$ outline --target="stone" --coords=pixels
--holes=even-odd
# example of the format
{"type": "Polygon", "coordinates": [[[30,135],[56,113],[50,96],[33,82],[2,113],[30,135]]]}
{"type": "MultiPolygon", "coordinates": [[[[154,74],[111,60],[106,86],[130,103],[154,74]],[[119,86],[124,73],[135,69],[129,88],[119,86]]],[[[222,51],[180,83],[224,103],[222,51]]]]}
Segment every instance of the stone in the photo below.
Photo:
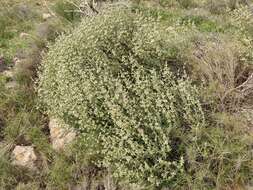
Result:
{"type": "Polygon", "coordinates": [[[22,32],[21,34],[20,32],[20,38],[24,38],[29,36],[29,34],[27,33],[22,32]]]}
{"type": "Polygon", "coordinates": [[[37,161],[37,157],[35,153],[34,148],[31,146],[16,146],[13,151],[12,154],[13,160],[13,164],[16,165],[24,167],[31,169],[36,169],[36,167],[35,162],[37,161]]]}
{"type": "Polygon", "coordinates": [[[5,70],[2,74],[7,78],[13,78],[14,76],[14,75],[13,71],[9,70],[5,70]]]}
{"type": "Polygon", "coordinates": [[[52,17],[52,15],[48,13],[43,13],[42,17],[44,21],[45,20],[46,20],[52,17]]]}
{"type": "Polygon", "coordinates": [[[68,128],[67,128],[66,124],[64,124],[58,120],[56,119],[50,119],[49,125],[50,133],[50,138],[52,143],[53,149],[58,150],[56,151],[62,150],[75,139],[76,135],[76,133],[75,131],[68,128]]]}

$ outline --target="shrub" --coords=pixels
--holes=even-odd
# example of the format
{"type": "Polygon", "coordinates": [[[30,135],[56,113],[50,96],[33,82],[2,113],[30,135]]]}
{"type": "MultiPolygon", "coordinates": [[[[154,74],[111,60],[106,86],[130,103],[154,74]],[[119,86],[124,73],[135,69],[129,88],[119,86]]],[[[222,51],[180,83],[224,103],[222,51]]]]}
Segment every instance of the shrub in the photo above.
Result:
{"type": "Polygon", "coordinates": [[[214,100],[215,106],[218,105],[220,111],[240,111],[240,107],[244,107],[249,103],[246,101],[253,93],[253,89],[251,84],[252,78],[252,74],[253,68],[251,62],[252,58],[251,57],[248,46],[233,38],[229,37],[220,36],[214,37],[208,36],[210,37],[198,38],[194,43],[196,44],[190,48],[191,53],[189,53],[190,57],[190,62],[193,66],[193,75],[197,76],[198,80],[202,82],[204,85],[209,87],[210,91],[208,89],[207,93],[208,97],[205,101],[206,103],[210,100],[214,100]],[[210,99],[211,96],[215,99],[210,99]]]}
{"type": "Polygon", "coordinates": [[[153,187],[169,186],[175,177],[183,170],[184,160],[179,148],[179,142],[173,138],[173,128],[179,128],[183,130],[201,127],[205,121],[198,99],[197,91],[186,76],[182,76],[182,72],[177,73],[183,66],[180,60],[179,45],[183,46],[184,38],[180,39],[176,29],[170,29],[158,24],[155,20],[141,14],[131,12],[127,9],[116,11],[108,12],[101,16],[85,21],[71,34],[62,37],[52,46],[42,65],[38,90],[39,94],[50,114],[60,118],[82,132],[87,140],[91,139],[93,145],[97,143],[98,147],[93,153],[99,152],[105,157],[102,161],[103,165],[112,168],[114,177],[123,178],[132,183],[141,183],[153,187]]]}

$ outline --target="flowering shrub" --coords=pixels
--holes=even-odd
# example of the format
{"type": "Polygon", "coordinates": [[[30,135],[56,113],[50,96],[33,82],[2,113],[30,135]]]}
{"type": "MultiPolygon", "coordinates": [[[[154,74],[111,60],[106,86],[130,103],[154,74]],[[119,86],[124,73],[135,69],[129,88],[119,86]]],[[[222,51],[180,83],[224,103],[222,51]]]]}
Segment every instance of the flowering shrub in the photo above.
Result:
{"type": "Polygon", "coordinates": [[[167,186],[183,170],[184,162],[183,154],[179,148],[179,144],[173,135],[173,129],[179,128],[185,131],[201,127],[204,123],[204,117],[199,103],[197,90],[182,72],[176,73],[183,68],[178,46],[184,47],[184,39],[183,30],[171,27],[167,28],[150,18],[139,13],[134,13],[126,9],[107,12],[100,16],[82,22],[80,26],[71,34],[60,37],[56,43],[50,47],[50,51],[44,59],[39,77],[38,86],[39,95],[48,110],[49,114],[60,118],[83,133],[88,142],[92,141],[92,146],[97,145],[93,153],[99,152],[104,156],[100,163],[112,169],[114,177],[122,178],[132,183],[142,183],[146,186],[157,187],[167,186]]]}

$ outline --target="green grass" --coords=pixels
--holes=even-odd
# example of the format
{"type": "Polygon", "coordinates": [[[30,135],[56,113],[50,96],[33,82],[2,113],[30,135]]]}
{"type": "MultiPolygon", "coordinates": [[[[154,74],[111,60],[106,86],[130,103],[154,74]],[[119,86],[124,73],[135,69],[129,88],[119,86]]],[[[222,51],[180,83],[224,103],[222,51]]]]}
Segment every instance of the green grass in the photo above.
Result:
{"type": "MultiPolygon", "coordinates": [[[[57,0],[53,7],[54,12],[60,17],[65,20],[69,22],[76,22],[80,21],[81,17],[81,13],[79,12],[77,12],[77,8],[74,3],[73,5],[71,2],[71,1],[63,0],[57,0]]],[[[73,2],[75,3],[79,1],[72,1],[73,2]]]]}
{"type": "Polygon", "coordinates": [[[20,39],[19,34],[22,32],[26,32],[26,33],[30,31],[34,28],[35,23],[40,21],[41,20],[36,12],[34,12],[33,8],[20,3],[21,4],[14,4],[11,6],[7,6],[4,0],[3,5],[6,5],[6,7],[1,7],[0,10],[0,54],[3,54],[8,62],[10,62],[12,57],[14,56],[17,51],[17,50],[25,48],[26,44],[23,39],[20,39]],[[24,9],[23,11],[22,13],[22,9],[24,9]]]}
{"type": "MultiPolygon", "coordinates": [[[[52,148],[48,134],[47,123],[47,118],[38,107],[38,101],[36,93],[34,90],[34,80],[36,76],[36,71],[37,67],[40,63],[42,51],[46,51],[47,47],[47,43],[53,43],[54,39],[66,28],[68,29],[68,23],[63,18],[56,17],[47,21],[42,21],[42,10],[47,11],[47,7],[39,6],[33,1],[18,1],[12,2],[4,1],[4,7],[0,7],[0,55],[4,56],[5,64],[12,66],[14,58],[19,51],[25,58],[15,66],[14,78],[10,79],[4,76],[0,73],[0,137],[0,143],[3,147],[0,157],[0,189],[7,190],[32,188],[33,189],[40,189],[46,185],[50,186],[53,184],[52,188],[62,188],[68,185],[69,181],[60,181],[57,179],[65,179],[68,174],[59,170],[65,167],[61,163],[60,158],[66,158],[64,156],[55,152],[52,148]],[[35,173],[12,165],[10,151],[3,152],[5,147],[13,147],[16,145],[33,145],[37,153],[40,157],[39,165],[40,173],[35,173]],[[19,5],[25,6],[29,7],[28,15],[20,15],[18,11],[19,5]],[[6,84],[13,79],[19,85],[14,89],[7,89],[6,84]],[[19,36],[23,31],[29,35],[22,38],[19,36]]],[[[65,6],[58,2],[55,6],[64,13],[65,6]]],[[[52,7],[53,3],[47,6],[52,7]]],[[[60,15],[62,17],[66,15],[60,15]]]]}

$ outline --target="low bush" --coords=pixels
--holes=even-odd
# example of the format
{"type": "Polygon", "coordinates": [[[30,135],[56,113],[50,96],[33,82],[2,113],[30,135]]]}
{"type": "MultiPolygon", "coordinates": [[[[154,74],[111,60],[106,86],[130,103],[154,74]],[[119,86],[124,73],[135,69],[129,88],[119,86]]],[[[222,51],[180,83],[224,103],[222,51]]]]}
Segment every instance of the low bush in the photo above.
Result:
{"type": "Polygon", "coordinates": [[[204,103],[207,103],[213,100],[214,106],[218,105],[218,110],[221,111],[237,112],[243,107],[248,107],[248,101],[246,101],[253,93],[253,87],[251,86],[253,66],[251,62],[252,59],[249,51],[249,47],[238,40],[231,37],[225,37],[221,35],[219,36],[211,36],[203,38],[198,38],[194,40],[194,46],[190,48],[191,53],[187,54],[191,57],[189,61],[194,68],[192,72],[195,77],[204,84],[205,87],[208,86],[209,90],[206,91],[207,98],[204,103]],[[211,96],[215,99],[210,99],[211,96]]]}
{"type": "MultiPolygon", "coordinates": [[[[101,7],[112,9],[119,5],[104,4],[105,0],[89,1],[91,5],[79,3],[83,0],[57,1],[42,3],[32,0],[24,2],[20,0],[3,0],[0,9],[0,53],[7,65],[12,66],[14,56],[22,57],[21,61],[14,66],[14,77],[5,77],[0,74],[0,189],[10,190],[15,189],[67,189],[78,188],[79,184],[87,189],[134,190],[153,189],[246,189],[246,185],[253,186],[252,137],[252,58],[252,12],[245,0],[224,0],[220,1],[202,0],[156,0],[152,1],[138,0],[131,10],[123,9],[103,13],[101,7]],[[47,43],[54,43],[57,35],[75,26],[84,14],[93,18],[86,18],[75,30],[73,34],[66,34],[59,38],[55,45],[49,45],[50,51],[46,56],[42,64],[39,83],[39,95],[49,115],[59,117],[80,132],[75,142],[61,152],[55,152],[50,142],[47,116],[36,109],[37,96],[33,88],[34,80],[37,76],[36,70],[41,61],[41,56],[47,49],[47,43]],[[38,157],[37,165],[39,172],[32,172],[24,168],[12,165],[10,154],[14,145],[33,145],[38,157]],[[42,22],[42,13],[49,11],[52,17],[42,22]],[[89,13],[93,6],[100,12],[98,16],[89,13]],[[9,82],[17,82],[17,87],[7,89],[9,82]]],[[[131,6],[124,1],[124,5],[131,6]]]]}
{"type": "Polygon", "coordinates": [[[115,178],[122,182],[137,184],[134,189],[150,189],[168,187],[179,189],[233,188],[238,185],[244,185],[250,183],[252,166],[250,148],[252,144],[246,122],[244,128],[239,128],[243,123],[244,118],[239,114],[244,108],[250,105],[249,101],[252,91],[249,85],[251,69],[251,56],[249,52],[249,45],[236,35],[232,37],[233,31],[226,30],[212,20],[208,20],[203,17],[193,16],[178,17],[176,13],[172,19],[163,9],[160,15],[159,10],[149,11],[145,9],[138,8],[131,12],[127,9],[115,10],[82,22],[73,33],[63,36],[53,45],[44,60],[39,74],[38,91],[43,104],[48,109],[48,114],[62,119],[67,123],[81,132],[88,155],[94,155],[89,157],[97,166],[109,168],[115,178]],[[200,93],[184,72],[189,72],[189,76],[204,91],[200,93]],[[185,25],[184,21],[195,21],[195,26],[185,25]],[[222,35],[215,35],[207,32],[218,32],[222,29],[222,35]],[[201,109],[200,102],[204,102],[201,109]]]}
{"type": "Polygon", "coordinates": [[[180,128],[184,130],[201,127],[204,123],[204,117],[198,99],[197,90],[181,71],[184,65],[180,61],[180,55],[177,46],[184,40],[179,38],[176,31],[168,30],[151,18],[138,14],[133,13],[128,10],[121,9],[120,11],[112,11],[89,21],[85,21],[76,29],[74,33],[63,37],[58,40],[44,60],[39,82],[39,95],[49,110],[49,114],[59,117],[69,124],[84,133],[87,139],[93,139],[92,144],[98,144],[98,150],[104,157],[101,161],[103,165],[111,168],[115,177],[125,179],[132,183],[141,183],[153,187],[169,186],[176,176],[183,171],[184,159],[180,151],[177,140],[173,138],[173,128],[180,128]]]}

